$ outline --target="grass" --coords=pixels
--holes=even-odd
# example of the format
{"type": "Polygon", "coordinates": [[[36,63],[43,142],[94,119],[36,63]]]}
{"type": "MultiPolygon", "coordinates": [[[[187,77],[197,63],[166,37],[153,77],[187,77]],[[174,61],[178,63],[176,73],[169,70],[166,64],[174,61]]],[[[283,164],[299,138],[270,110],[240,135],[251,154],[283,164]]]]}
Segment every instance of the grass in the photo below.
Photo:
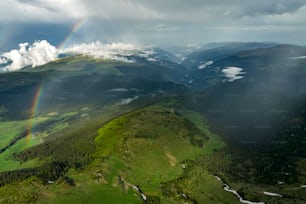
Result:
{"type": "Polygon", "coordinates": [[[110,60],[98,59],[92,57],[86,56],[69,56],[50,63],[45,65],[38,70],[32,69],[27,71],[37,72],[36,71],[42,72],[41,71],[45,71],[52,70],[62,72],[64,75],[66,71],[69,76],[74,76],[73,72],[77,75],[79,75],[84,70],[84,74],[88,74],[88,71],[102,74],[111,75],[121,75],[120,71],[119,71],[115,68],[116,66],[125,65],[129,65],[129,63],[119,62],[110,60]]]}
{"type": "Polygon", "coordinates": [[[0,147],[4,147],[15,137],[20,134],[25,130],[26,130],[27,126],[30,123],[26,120],[22,121],[4,121],[0,122],[0,139],[1,137],[0,143],[0,147]]]}
{"type": "Polygon", "coordinates": [[[79,171],[71,169],[66,175],[73,179],[76,185],[75,186],[71,186],[63,182],[61,179],[56,182],[56,184],[48,185],[46,187],[41,195],[38,203],[41,204],[56,203],[60,204],[71,203],[81,204],[82,203],[112,203],[116,204],[133,203],[142,203],[138,195],[131,189],[126,190],[119,187],[118,180],[119,171],[124,167],[122,162],[119,158],[115,157],[109,157],[102,165],[97,168],[92,168],[92,166],[83,171],[79,171]],[[97,172],[103,172],[103,179],[101,182],[97,176],[97,172]]]}
{"type": "Polygon", "coordinates": [[[108,155],[115,149],[117,144],[119,144],[123,141],[124,137],[122,135],[126,129],[121,127],[125,125],[125,120],[127,120],[123,117],[118,117],[120,118],[115,119],[104,126],[103,128],[99,129],[97,138],[95,140],[98,147],[97,156],[98,157],[103,157],[108,155]]]}
{"type": "MultiPolygon", "coordinates": [[[[202,156],[208,157],[208,158],[216,152],[224,148],[225,144],[219,136],[213,133],[209,129],[209,125],[204,116],[195,112],[184,109],[178,109],[179,114],[183,117],[193,122],[194,125],[205,134],[209,138],[205,142],[203,148],[201,148],[201,152],[200,156],[191,160],[187,161],[185,165],[187,167],[183,171],[179,176],[179,177],[171,181],[164,183],[162,188],[163,193],[166,198],[176,198],[175,203],[180,202],[177,200],[186,200],[182,195],[183,194],[188,196],[187,200],[190,200],[196,201],[199,203],[230,203],[239,203],[238,199],[233,195],[225,191],[220,184],[208,169],[206,165],[201,165],[201,160],[202,156]]],[[[181,148],[185,150],[184,146],[181,148]]]]}
{"type": "Polygon", "coordinates": [[[13,155],[15,154],[42,143],[49,135],[59,131],[65,128],[68,124],[62,121],[62,119],[68,118],[76,115],[77,113],[73,112],[69,112],[61,115],[53,114],[49,114],[46,116],[39,116],[32,119],[18,121],[14,121],[2,122],[0,124],[1,135],[1,147],[8,145],[11,140],[27,131],[26,130],[34,124],[34,128],[43,124],[43,123],[52,121],[58,118],[58,122],[55,122],[55,124],[52,124],[37,132],[32,132],[27,136],[19,140],[13,145],[4,152],[0,154],[0,172],[4,171],[8,171],[16,169],[28,168],[38,166],[44,162],[38,159],[33,159],[22,163],[14,158],[13,155]]]}
{"type": "Polygon", "coordinates": [[[297,168],[299,172],[299,182],[292,184],[288,184],[284,182],[283,184],[267,185],[252,184],[250,183],[234,182],[230,184],[234,187],[233,188],[237,189],[242,193],[243,193],[245,198],[251,200],[258,200],[263,201],[267,203],[287,203],[291,204],[296,203],[305,203],[306,197],[306,188],[299,187],[306,184],[306,159],[300,159],[297,163],[297,168]],[[263,194],[264,191],[276,193],[283,195],[283,198],[268,196],[263,194]]]}
{"type": "Polygon", "coordinates": [[[182,172],[182,168],[181,164],[184,160],[189,159],[193,159],[201,153],[197,148],[193,149],[191,145],[182,140],[177,140],[174,142],[172,142],[174,138],[170,136],[166,138],[160,138],[159,142],[142,139],[137,139],[128,141],[126,145],[134,148],[131,153],[132,155],[133,153],[132,160],[129,164],[130,168],[125,175],[127,180],[130,182],[141,186],[144,191],[150,194],[155,195],[160,195],[159,185],[163,182],[171,180],[179,176],[182,172]],[[184,151],[180,148],[185,147],[184,151]]]}
{"type": "MultiPolygon", "coordinates": [[[[194,160],[206,151],[202,148],[204,147],[191,144],[188,127],[186,126],[185,119],[178,115],[169,108],[164,108],[164,105],[155,105],[126,114],[111,121],[98,130],[98,135],[95,140],[97,149],[94,155],[95,161],[83,171],[69,171],[67,175],[75,180],[77,187],[68,188],[62,192],[62,190],[55,192],[55,189],[48,190],[56,196],[48,198],[52,203],[58,203],[67,202],[69,197],[76,203],[83,203],[82,199],[75,195],[75,192],[85,194],[80,186],[83,186],[93,198],[98,196],[94,194],[96,186],[92,183],[102,182],[100,195],[107,194],[111,198],[113,193],[117,192],[118,202],[120,201],[120,196],[127,196],[122,191],[127,192],[127,195],[134,195],[130,197],[139,201],[139,195],[130,190],[122,189],[118,183],[118,177],[121,176],[128,182],[141,188],[147,196],[159,197],[166,202],[175,201],[171,198],[163,197],[160,187],[162,183],[170,181],[179,177],[183,172],[186,163],[190,160],[194,160]],[[96,179],[96,175],[98,171],[103,177],[102,181],[96,179]]],[[[197,129],[197,135],[201,131],[197,129]]],[[[98,197],[97,201],[103,197],[98,197]]],[[[92,200],[93,204],[96,201],[92,200]]]]}
{"type": "Polygon", "coordinates": [[[209,204],[220,203],[229,204],[240,203],[236,197],[232,194],[225,191],[215,177],[205,169],[199,166],[195,165],[186,170],[183,176],[179,179],[172,182],[167,183],[164,187],[164,191],[168,196],[172,195],[172,197],[183,198],[182,194],[188,195],[189,199],[195,200],[199,203],[205,203],[209,204]]]}
{"type": "Polygon", "coordinates": [[[18,143],[10,148],[6,151],[1,154],[0,155],[0,164],[1,162],[0,168],[0,172],[13,170],[18,169],[28,168],[38,166],[42,162],[37,159],[30,160],[23,163],[14,159],[13,156],[13,154],[23,149],[23,146],[26,145],[21,143],[23,142],[18,142],[18,143]]]}
{"type": "MultiPolygon", "coordinates": [[[[49,185],[38,184],[37,192],[39,203],[102,203],[141,203],[140,195],[130,187],[120,184],[119,176],[132,185],[137,185],[151,200],[159,200],[163,203],[177,203],[179,198],[175,195],[168,195],[161,186],[166,183],[170,183],[180,178],[180,182],[176,187],[183,187],[188,196],[205,203],[209,203],[210,197],[215,197],[215,201],[232,200],[231,194],[225,192],[219,182],[205,169],[197,165],[193,170],[189,170],[202,155],[209,155],[224,146],[219,137],[209,131],[206,120],[196,113],[184,110],[177,114],[173,107],[177,105],[174,99],[169,101],[157,104],[122,115],[108,122],[97,131],[97,135],[95,139],[96,149],[93,155],[94,159],[92,163],[83,169],[70,169],[65,175],[74,180],[75,186],[68,185],[60,178],[55,184],[49,185]],[[204,186],[199,185],[199,178],[204,186]],[[192,121],[194,123],[187,122],[187,119],[192,121]],[[185,179],[181,179],[183,175],[185,179]]],[[[109,106],[101,121],[106,121],[105,119],[116,115],[121,111],[109,106]]],[[[19,151],[22,147],[22,139],[12,147],[10,151],[19,151]]],[[[25,168],[13,163],[5,165],[11,168],[25,168]]],[[[39,160],[29,160],[28,166],[39,164],[39,160]]],[[[133,109],[127,106],[123,109],[127,111],[133,109]]],[[[96,120],[89,115],[88,120],[96,120]]],[[[35,144],[37,138],[32,138],[35,144]]],[[[13,153],[8,151],[7,156],[13,153]]],[[[50,114],[58,117],[58,114],[50,114]]]]}
{"type": "MultiPolygon", "coordinates": [[[[145,109],[128,114],[112,121],[99,130],[99,135],[96,139],[100,156],[106,156],[110,154],[118,155],[123,160],[124,165],[120,173],[127,181],[136,185],[140,186],[143,191],[150,195],[162,197],[162,193],[160,189],[161,183],[170,181],[179,177],[183,172],[183,167],[185,168],[187,161],[194,160],[201,155],[206,154],[211,154],[218,149],[224,147],[224,144],[219,137],[209,131],[207,125],[202,117],[193,112],[183,112],[187,119],[191,118],[196,122],[199,127],[198,131],[203,130],[210,137],[204,144],[204,148],[191,144],[190,140],[187,136],[189,131],[184,123],[184,119],[174,113],[171,108],[162,108],[174,106],[175,102],[170,103],[154,105],[145,109]]],[[[220,185],[215,179],[215,185],[220,185]]]]}
{"type": "Polygon", "coordinates": [[[42,192],[46,189],[45,188],[42,184],[40,180],[34,177],[31,177],[21,182],[4,186],[0,188],[0,195],[1,195],[0,199],[0,203],[13,204],[17,203],[21,203],[28,204],[33,203],[33,200],[37,200],[42,192]]]}
{"type": "MultiPolygon", "coordinates": [[[[85,186],[73,187],[73,190],[67,190],[67,187],[61,186],[58,190],[53,189],[51,190],[57,193],[50,193],[45,197],[49,199],[42,200],[37,203],[42,204],[49,204],[53,203],[62,204],[70,203],[81,204],[85,204],[89,203],[91,204],[110,203],[119,204],[142,203],[140,199],[135,196],[133,191],[129,191],[124,193],[118,188],[107,185],[95,184],[91,184],[85,186]],[[61,191],[57,192],[56,191],[61,191]]],[[[58,188],[58,186],[55,187],[58,188]]]]}
{"type": "MultiPolygon", "coordinates": [[[[31,124],[32,122],[32,120],[28,119],[30,120],[11,121],[0,121],[0,147],[4,147],[9,144],[9,142],[17,136],[21,134],[27,130],[31,124]]],[[[49,119],[46,117],[38,117],[36,118],[35,119],[35,123],[38,124],[44,122],[49,119]]]]}
{"type": "Polygon", "coordinates": [[[135,196],[133,191],[123,192],[118,188],[107,185],[96,184],[92,183],[88,185],[84,186],[69,187],[67,184],[59,182],[58,184],[44,186],[40,180],[34,177],[32,177],[19,183],[5,186],[0,188],[0,203],[12,204],[19,203],[33,203],[34,199],[38,201],[34,203],[44,204],[53,203],[63,204],[70,203],[85,203],[89,203],[93,204],[97,203],[112,203],[117,204],[141,203],[141,200],[135,196]]]}
{"type": "MultiPolygon", "coordinates": [[[[35,166],[37,166],[39,163],[37,159],[35,160],[28,161],[24,163],[21,163],[13,158],[13,154],[21,151],[33,145],[35,145],[39,143],[40,142],[40,138],[36,137],[37,138],[31,137],[32,138],[27,137],[29,138],[24,138],[20,140],[11,147],[4,152],[0,154],[0,172],[3,171],[7,171],[16,169],[27,168],[35,166]]],[[[26,131],[30,124],[31,120],[23,120],[19,121],[16,121],[0,122],[0,134],[1,139],[0,141],[1,147],[4,147],[9,144],[9,142],[13,139],[26,131]]],[[[48,118],[44,117],[39,117],[35,119],[35,123],[40,123],[44,122],[48,120],[48,118]]]]}
{"type": "Polygon", "coordinates": [[[305,195],[306,189],[300,188],[298,184],[291,185],[287,184],[286,184],[279,185],[279,184],[273,186],[257,185],[249,183],[233,183],[231,184],[234,189],[238,189],[240,193],[244,196],[245,199],[250,200],[257,201],[261,201],[267,203],[293,204],[296,203],[300,204],[305,203],[306,197],[305,195]],[[265,195],[264,196],[263,192],[270,192],[280,194],[284,197],[277,197],[265,195]]]}

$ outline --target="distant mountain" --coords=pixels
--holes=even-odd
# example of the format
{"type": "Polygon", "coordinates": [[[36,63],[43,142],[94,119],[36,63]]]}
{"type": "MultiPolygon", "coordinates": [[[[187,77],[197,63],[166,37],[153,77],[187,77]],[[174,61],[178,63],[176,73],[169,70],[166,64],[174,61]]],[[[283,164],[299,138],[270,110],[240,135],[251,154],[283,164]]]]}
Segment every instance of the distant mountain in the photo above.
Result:
{"type": "Polygon", "coordinates": [[[31,98],[33,98],[38,88],[44,86],[44,94],[41,99],[47,105],[48,109],[59,109],[59,106],[64,107],[72,107],[76,104],[85,103],[102,105],[119,102],[121,99],[130,98],[148,97],[183,92],[187,89],[184,85],[185,79],[185,71],[184,67],[168,61],[166,63],[162,60],[158,62],[142,62],[127,63],[118,61],[98,59],[84,56],[71,56],[47,64],[36,68],[27,67],[17,72],[0,73],[0,97],[1,105],[5,107],[8,111],[7,118],[13,118],[28,117],[29,110],[31,107],[31,98]],[[172,64],[169,68],[163,64],[172,64]]]}
{"type": "Polygon", "coordinates": [[[201,66],[205,65],[208,62],[212,62],[220,60],[230,56],[240,51],[256,49],[257,48],[266,48],[271,47],[276,45],[272,43],[263,43],[251,42],[249,43],[230,43],[214,44],[210,45],[211,49],[203,49],[194,52],[189,55],[187,55],[185,60],[181,63],[189,70],[192,71],[197,69],[201,69],[201,66]]]}
{"type": "Polygon", "coordinates": [[[213,118],[213,120],[219,124],[220,128],[233,138],[237,138],[236,142],[240,142],[244,140],[255,140],[259,141],[261,136],[263,138],[271,137],[274,133],[272,133],[280,123],[283,117],[300,104],[306,94],[305,77],[306,79],[306,48],[294,45],[277,45],[277,46],[265,48],[258,48],[250,50],[239,51],[227,56],[223,55],[212,64],[203,69],[198,69],[189,73],[187,79],[190,87],[200,93],[204,93],[205,97],[200,97],[195,100],[198,105],[194,105],[213,118]],[[248,131],[248,136],[244,135],[248,131]]]}
{"type": "Polygon", "coordinates": [[[155,48],[150,49],[154,52],[153,57],[157,59],[164,60],[172,62],[179,63],[179,58],[178,58],[173,54],[172,53],[158,47],[153,47],[155,48]]]}
{"type": "Polygon", "coordinates": [[[184,61],[186,57],[192,53],[202,49],[202,46],[200,45],[187,45],[185,46],[172,46],[164,47],[164,49],[172,53],[178,58],[180,62],[184,61]]]}

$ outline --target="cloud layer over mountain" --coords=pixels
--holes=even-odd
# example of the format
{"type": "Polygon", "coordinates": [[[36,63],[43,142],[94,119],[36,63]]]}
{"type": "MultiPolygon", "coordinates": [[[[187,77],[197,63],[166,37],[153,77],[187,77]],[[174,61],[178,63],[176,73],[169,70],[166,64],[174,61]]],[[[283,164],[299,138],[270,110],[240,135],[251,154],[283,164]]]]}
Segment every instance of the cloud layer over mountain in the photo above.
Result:
{"type": "Polygon", "coordinates": [[[30,66],[34,67],[43,65],[51,61],[58,59],[58,56],[62,54],[70,54],[74,55],[79,54],[86,55],[99,58],[115,60],[120,61],[130,62],[126,57],[141,49],[131,44],[117,43],[107,44],[103,44],[98,41],[94,43],[90,43],[76,44],[63,49],[59,49],[55,47],[45,40],[40,41],[36,41],[31,45],[28,43],[23,43],[19,44],[19,49],[14,49],[8,52],[0,53],[0,71],[13,71],[18,70],[26,66],[30,66]]]}

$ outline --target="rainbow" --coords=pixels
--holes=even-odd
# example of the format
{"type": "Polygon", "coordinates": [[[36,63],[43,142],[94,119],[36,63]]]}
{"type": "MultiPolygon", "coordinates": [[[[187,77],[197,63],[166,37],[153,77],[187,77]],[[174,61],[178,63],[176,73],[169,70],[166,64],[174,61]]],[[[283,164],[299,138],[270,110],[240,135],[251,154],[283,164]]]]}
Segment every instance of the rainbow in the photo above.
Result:
{"type": "MultiPolygon", "coordinates": [[[[28,143],[30,141],[33,134],[33,130],[35,118],[37,116],[40,102],[42,94],[43,94],[44,86],[43,84],[40,84],[36,90],[33,101],[31,107],[30,111],[29,126],[28,124],[26,139],[28,143]]],[[[63,49],[67,47],[69,44],[75,33],[76,33],[87,23],[88,19],[89,18],[84,18],[79,20],[72,26],[71,30],[67,36],[64,40],[58,47],[59,49],[63,49]]]]}
{"type": "Polygon", "coordinates": [[[28,143],[31,139],[31,138],[33,131],[34,123],[34,119],[37,115],[37,114],[39,107],[40,102],[44,87],[41,83],[36,90],[33,101],[31,106],[30,113],[29,124],[27,130],[27,134],[26,139],[28,143]]]}
{"type": "Polygon", "coordinates": [[[59,49],[63,49],[67,47],[71,42],[72,37],[73,39],[74,34],[78,32],[88,21],[89,18],[87,17],[88,18],[83,18],[77,21],[72,27],[69,33],[62,43],[58,46],[59,49]]]}

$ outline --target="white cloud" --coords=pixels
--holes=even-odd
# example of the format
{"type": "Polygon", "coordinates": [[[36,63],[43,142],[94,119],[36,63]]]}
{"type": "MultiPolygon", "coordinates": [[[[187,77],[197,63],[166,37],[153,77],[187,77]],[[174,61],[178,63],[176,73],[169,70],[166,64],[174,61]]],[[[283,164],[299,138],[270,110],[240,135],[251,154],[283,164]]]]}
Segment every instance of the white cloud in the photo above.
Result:
{"type": "Polygon", "coordinates": [[[31,57],[32,63],[32,67],[34,67],[46,64],[48,62],[56,59],[58,54],[58,50],[53,46],[49,44],[46,40],[42,40],[44,41],[35,42],[32,46],[30,46],[28,51],[31,57]]]}
{"type": "Polygon", "coordinates": [[[148,49],[150,50],[144,50],[139,53],[138,56],[145,58],[149,58],[151,56],[156,54],[156,52],[152,49],[148,49]]]}
{"type": "Polygon", "coordinates": [[[8,0],[0,2],[0,7],[1,17],[0,21],[5,22],[62,22],[73,19],[86,17],[88,15],[88,11],[86,11],[82,5],[80,0],[27,0],[8,0]]]}
{"type": "Polygon", "coordinates": [[[129,60],[128,61],[127,57],[140,52],[140,48],[130,44],[118,43],[107,44],[103,44],[98,41],[93,43],[89,43],[77,44],[71,46],[64,49],[58,49],[45,40],[40,41],[36,41],[31,45],[28,43],[23,43],[19,44],[19,49],[16,49],[0,54],[0,65],[2,65],[2,71],[11,71],[18,70],[26,66],[30,66],[35,67],[43,65],[49,62],[58,59],[59,54],[78,54],[91,56],[97,58],[107,59],[128,62],[133,62],[129,60]]]}
{"type": "MultiPolygon", "coordinates": [[[[284,0],[271,1],[261,0],[252,1],[238,0],[233,0],[229,3],[224,0],[192,0],[188,1],[178,0],[156,0],[152,1],[146,0],[33,0],[2,0],[0,3],[0,12],[1,14],[0,23],[7,25],[5,29],[12,27],[18,31],[18,27],[21,23],[34,24],[40,24],[45,23],[50,25],[54,24],[73,25],[81,19],[89,19],[86,21],[89,29],[82,30],[83,34],[79,35],[75,38],[79,42],[97,40],[103,40],[103,42],[110,42],[115,41],[132,42],[151,44],[168,44],[176,45],[178,42],[182,44],[191,43],[202,43],[212,41],[283,41],[293,43],[298,43],[305,42],[304,36],[306,24],[306,0],[296,0],[292,1],[284,0]],[[287,28],[291,31],[284,33],[283,30],[287,28]],[[261,31],[254,34],[253,30],[261,31]],[[295,37],[288,39],[288,35],[295,37]]],[[[48,31],[49,40],[51,41],[52,33],[48,31]]],[[[8,32],[8,36],[14,33],[8,32]]],[[[46,39],[45,35],[41,39],[46,39]]]]}
{"type": "Polygon", "coordinates": [[[68,19],[90,17],[95,17],[106,20],[137,21],[156,21],[156,30],[177,30],[176,25],[168,27],[167,23],[172,22],[203,22],[210,25],[219,24],[227,25],[227,21],[236,24],[244,20],[242,18],[248,17],[255,18],[251,20],[261,19],[260,16],[272,16],[276,15],[283,16],[287,19],[287,14],[291,23],[297,19],[291,19],[290,15],[298,11],[306,4],[305,0],[295,0],[293,3],[286,0],[271,1],[259,0],[255,1],[233,0],[230,4],[224,0],[213,1],[211,0],[192,0],[188,1],[178,0],[170,0],[166,1],[162,0],[149,1],[139,0],[82,0],[6,0],[0,2],[0,11],[2,15],[0,21],[13,20],[23,21],[27,19],[34,21],[64,21],[68,19]]]}
{"type": "Polygon", "coordinates": [[[0,64],[7,64],[5,63],[12,62],[2,68],[5,71],[12,71],[17,70],[23,67],[31,65],[33,67],[39,66],[48,63],[48,62],[56,59],[58,54],[58,50],[53,46],[46,41],[44,40],[42,41],[38,41],[33,43],[33,45],[29,45],[28,43],[23,43],[19,44],[19,50],[15,49],[5,53],[1,54],[2,62],[0,60],[0,64]]]}
{"type": "Polygon", "coordinates": [[[158,11],[160,10],[155,9],[149,5],[145,1],[131,0],[119,0],[115,1],[111,0],[92,0],[90,1],[86,0],[82,0],[82,4],[88,10],[88,15],[92,17],[99,17],[103,19],[110,19],[114,20],[114,19],[139,21],[154,20],[161,20],[165,18],[165,14],[158,11]]]}
{"type": "Polygon", "coordinates": [[[79,54],[88,55],[93,57],[107,59],[123,61],[130,62],[126,57],[131,55],[135,53],[135,52],[140,49],[135,46],[130,44],[118,43],[107,44],[103,44],[98,41],[97,42],[89,43],[76,44],[64,49],[60,50],[59,53],[62,54],[68,53],[75,54],[79,54]]]}
{"type": "Polygon", "coordinates": [[[242,71],[244,70],[243,69],[239,67],[228,67],[222,70],[222,71],[227,79],[227,81],[232,82],[236,80],[244,78],[242,77],[244,76],[240,76],[246,73],[242,71]]]}
{"type": "Polygon", "coordinates": [[[6,58],[2,58],[1,56],[0,60],[0,64],[4,64],[8,63],[8,60],[6,58]]]}

